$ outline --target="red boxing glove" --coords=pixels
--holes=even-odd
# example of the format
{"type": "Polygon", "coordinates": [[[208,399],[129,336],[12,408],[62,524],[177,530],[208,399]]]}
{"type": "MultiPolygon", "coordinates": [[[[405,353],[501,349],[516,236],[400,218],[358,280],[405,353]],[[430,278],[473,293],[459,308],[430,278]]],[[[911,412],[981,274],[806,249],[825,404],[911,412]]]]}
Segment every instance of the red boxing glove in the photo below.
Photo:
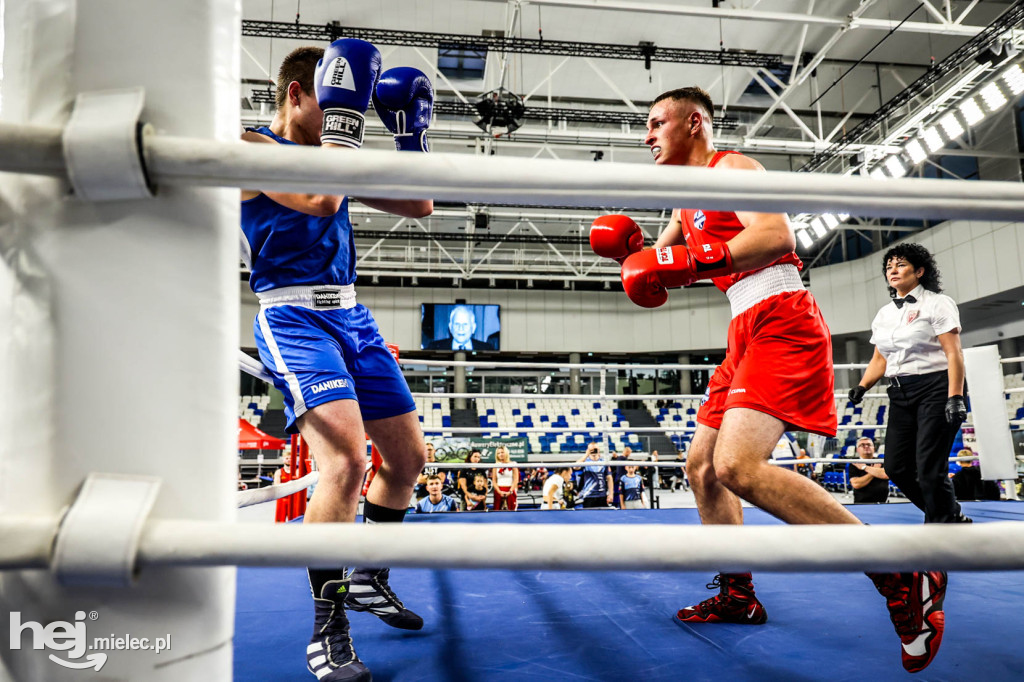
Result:
{"type": "Polygon", "coordinates": [[[686,246],[677,246],[643,250],[628,257],[623,264],[621,277],[624,289],[629,299],[641,307],[652,308],[663,305],[668,299],[667,289],[689,285],[700,279],[709,279],[733,273],[732,257],[726,242],[701,245],[697,254],[692,253],[686,246]]]}
{"type": "Polygon", "coordinates": [[[589,236],[592,249],[597,255],[613,259],[621,263],[631,254],[642,251],[644,243],[644,235],[638,225],[630,218],[624,215],[613,214],[599,217],[592,224],[589,236]]]}

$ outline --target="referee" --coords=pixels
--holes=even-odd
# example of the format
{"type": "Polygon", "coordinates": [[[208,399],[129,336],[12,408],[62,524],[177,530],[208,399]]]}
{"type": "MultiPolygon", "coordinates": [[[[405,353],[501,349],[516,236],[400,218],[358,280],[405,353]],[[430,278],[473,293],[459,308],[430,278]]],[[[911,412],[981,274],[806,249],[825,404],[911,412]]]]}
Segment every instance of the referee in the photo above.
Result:
{"type": "Polygon", "coordinates": [[[889,250],[882,259],[883,271],[893,301],[880,309],[873,320],[871,342],[876,348],[859,385],[850,390],[849,397],[853,404],[859,404],[866,392],[884,375],[889,380],[888,395],[890,399],[885,440],[885,473],[924,514],[926,523],[972,522],[961,511],[948,476],[948,458],[956,435],[967,414],[963,393],[964,365],[959,334],[961,329],[958,309],[951,297],[941,294],[940,275],[932,255],[922,245],[900,244],[889,250]]]}

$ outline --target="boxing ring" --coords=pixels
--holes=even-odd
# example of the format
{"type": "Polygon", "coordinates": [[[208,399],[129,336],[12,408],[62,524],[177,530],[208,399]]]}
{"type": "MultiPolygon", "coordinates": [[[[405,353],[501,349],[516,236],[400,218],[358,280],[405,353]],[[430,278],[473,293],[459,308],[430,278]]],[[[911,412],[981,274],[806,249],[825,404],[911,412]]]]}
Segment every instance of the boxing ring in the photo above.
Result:
{"type": "MultiPolygon", "coordinates": [[[[550,674],[600,680],[642,670],[645,679],[707,679],[725,674],[746,679],[814,678],[824,656],[874,648],[864,631],[879,632],[878,665],[894,672],[897,648],[870,583],[860,576],[833,602],[835,572],[929,567],[963,570],[951,583],[946,647],[929,672],[955,678],[975,655],[993,663],[988,676],[1019,669],[1013,656],[981,636],[981,627],[1020,598],[1024,550],[1016,506],[966,508],[985,522],[969,528],[923,528],[902,517],[874,517],[871,528],[784,527],[754,512],[744,528],[698,527],[693,516],[622,512],[620,523],[606,524],[601,511],[549,517],[518,511],[513,524],[478,525],[484,517],[418,519],[402,527],[288,525],[267,530],[236,523],[234,440],[238,334],[238,188],[349,193],[392,198],[424,197],[491,202],[529,198],[533,204],[657,207],[699,202],[710,210],[843,211],[858,215],[1019,220],[1024,216],[1024,187],[1008,183],[870,179],[668,168],[361,151],[340,162],[319,150],[238,143],[239,4],[226,2],[39,1],[5,5],[5,50],[0,154],[0,375],[5,377],[0,416],[0,603],[9,617],[0,622],[0,678],[20,680],[129,679],[163,680],[290,679],[305,675],[279,646],[301,656],[309,613],[296,622],[295,591],[306,592],[299,569],[267,568],[241,570],[236,594],[236,566],[338,565],[349,561],[420,567],[393,582],[434,624],[420,645],[454,647],[425,656],[412,635],[381,633],[360,619],[356,645],[379,677],[401,679],[478,679],[550,674]],[[816,572],[798,577],[767,577],[757,585],[780,627],[750,633],[727,626],[647,641],[716,569],[816,572]],[[141,647],[85,654],[84,630],[166,639],[174,644],[161,654],[141,647]],[[168,424],[183,424],[193,446],[185,449],[151,435],[168,424]],[[802,642],[790,666],[777,663],[780,640],[802,642]],[[505,599],[500,609],[469,594],[496,586],[505,599]],[[824,601],[831,617],[806,618],[810,604],[824,601]],[[572,588],[578,570],[591,576],[587,589],[572,588]],[[700,668],[701,659],[721,661],[720,669],[700,668]],[[595,623],[604,623],[602,641],[594,642],[595,623]],[[74,641],[56,641],[50,624],[74,641]],[[669,577],[666,570],[703,572],[669,577]],[[525,594],[535,604],[519,611],[525,594]],[[985,595],[969,605],[967,592],[985,595]],[[501,646],[501,662],[488,657],[501,646]]],[[[1015,641],[1020,619],[1008,619],[999,636],[1015,641]]]]}

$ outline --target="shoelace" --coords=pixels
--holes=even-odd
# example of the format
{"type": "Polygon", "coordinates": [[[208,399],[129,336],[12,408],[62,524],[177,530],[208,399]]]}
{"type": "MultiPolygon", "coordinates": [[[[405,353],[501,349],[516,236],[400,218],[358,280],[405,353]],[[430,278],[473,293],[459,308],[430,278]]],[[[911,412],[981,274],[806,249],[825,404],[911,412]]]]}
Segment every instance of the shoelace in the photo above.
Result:
{"type": "Polygon", "coordinates": [[[404,605],[391,589],[388,583],[389,569],[386,567],[373,576],[372,581],[375,587],[383,593],[388,601],[397,604],[398,609],[404,609],[404,605]]]}
{"type": "Polygon", "coordinates": [[[337,618],[333,617],[335,607],[318,603],[318,617],[322,616],[325,620],[325,624],[320,630],[320,635],[327,640],[329,659],[336,664],[342,664],[357,659],[353,646],[346,617],[337,618]]]}

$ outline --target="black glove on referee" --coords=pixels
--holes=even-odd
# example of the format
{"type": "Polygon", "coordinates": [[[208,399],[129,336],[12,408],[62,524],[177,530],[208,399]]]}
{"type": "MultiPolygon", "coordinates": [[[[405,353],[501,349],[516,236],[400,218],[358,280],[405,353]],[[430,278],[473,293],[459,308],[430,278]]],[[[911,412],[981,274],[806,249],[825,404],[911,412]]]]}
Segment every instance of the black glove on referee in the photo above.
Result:
{"type": "Polygon", "coordinates": [[[963,395],[955,395],[948,398],[945,407],[945,417],[947,422],[951,424],[963,423],[967,419],[967,408],[963,395]]]}
{"type": "Polygon", "coordinates": [[[854,405],[860,404],[865,394],[868,389],[861,385],[857,385],[849,391],[848,395],[850,402],[854,405]]]}

